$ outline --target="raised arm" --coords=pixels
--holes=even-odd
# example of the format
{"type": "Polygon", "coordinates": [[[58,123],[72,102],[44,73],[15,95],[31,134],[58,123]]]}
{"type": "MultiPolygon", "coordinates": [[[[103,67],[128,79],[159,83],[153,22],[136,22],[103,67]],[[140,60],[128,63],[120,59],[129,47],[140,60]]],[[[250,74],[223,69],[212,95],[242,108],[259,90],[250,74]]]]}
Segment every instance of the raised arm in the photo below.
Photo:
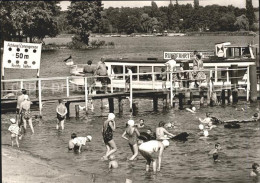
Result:
{"type": "Polygon", "coordinates": [[[113,131],[115,131],[115,121],[109,121],[108,125],[110,126],[113,131]]]}

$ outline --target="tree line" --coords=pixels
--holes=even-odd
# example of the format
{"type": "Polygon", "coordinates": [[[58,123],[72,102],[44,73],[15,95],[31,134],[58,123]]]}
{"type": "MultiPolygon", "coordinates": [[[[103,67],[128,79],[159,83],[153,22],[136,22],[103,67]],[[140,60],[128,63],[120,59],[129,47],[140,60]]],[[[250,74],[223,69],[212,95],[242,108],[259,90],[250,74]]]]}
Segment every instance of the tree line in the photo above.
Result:
{"type": "Polygon", "coordinates": [[[258,10],[253,8],[252,4],[247,4],[245,8],[239,8],[232,6],[227,6],[212,5],[203,7],[198,5],[194,7],[190,4],[182,5],[170,3],[168,6],[158,7],[156,3],[152,1],[150,6],[146,6],[139,8],[131,8],[127,7],[115,8],[111,7],[106,9],[103,8],[101,0],[91,1],[77,1],[73,0],[67,11],[62,11],[59,5],[59,1],[0,1],[0,9],[1,27],[0,32],[2,40],[10,40],[15,37],[28,37],[31,43],[40,40],[47,36],[54,37],[61,33],[71,33],[75,34],[74,39],[80,40],[88,45],[88,40],[90,33],[123,33],[130,34],[134,33],[171,32],[209,31],[219,31],[258,30],[254,24],[256,20],[254,11],[258,10]]]}

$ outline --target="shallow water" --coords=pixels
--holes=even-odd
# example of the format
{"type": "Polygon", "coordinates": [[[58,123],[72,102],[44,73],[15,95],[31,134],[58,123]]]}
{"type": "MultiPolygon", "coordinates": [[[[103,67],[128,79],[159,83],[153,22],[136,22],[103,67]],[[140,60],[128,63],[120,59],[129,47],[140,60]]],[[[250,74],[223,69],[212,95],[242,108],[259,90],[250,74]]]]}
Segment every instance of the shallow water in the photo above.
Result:
{"type": "MultiPolygon", "coordinates": [[[[37,157],[47,160],[49,164],[59,167],[66,172],[72,171],[78,172],[75,180],[80,177],[78,182],[113,182],[118,183],[125,182],[126,177],[134,182],[195,182],[253,182],[249,176],[251,166],[253,162],[260,162],[260,123],[255,123],[241,124],[241,129],[225,129],[222,124],[211,130],[209,138],[204,140],[199,139],[199,122],[198,117],[204,118],[206,112],[212,112],[213,115],[224,120],[233,119],[248,119],[255,113],[255,109],[260,106],[260,103],[250,105],[241,100],[237,106],[229,106],[203,107],[197,110],[196,115],[184,110],[180,111],[176,107],[166,111],[162,110],[162,101],[159,101],[158,112],[152,112],[152,100],[144,99],[138,101],[139,105],[139,113],[132,118],[137,121],[141,118],[145,119],[146,124],[150,126],[154,129],[160,121],[170,122],[171,121],[175,122],[177,128],[169,131],[175,133],[186,131],[191,134],[188,141],[186,143],[170,141],[170,147],[166,149],[163,156],[161,172],[155,175],[145,172],[145,161],[140,154],[137,161],[131,162],[126,161],[127,157],[131,156],[131,152],[127,142],[121,138],[125,125],[130,116],[128,100],[124,100],[124,112],[122,116],[118,115],[117,101],[115,99],[115,104],[116,124],[117,128],[114,134],[114,138],[118,148],[116,155],[120,168],[108,173],[108,162],[99,161],[106,151],[106,149],[102,141],[101,130],[102,124],[108,113],[108,108],[101,110],[99,100],[94,101],[94,111],[87,116],[82,111],[80,114],[81,119],[77,120],[73,117],[75,113],[74,108],[75,104],[71,104],[71,118],[66,120],[65,129],[63,132],[55,130],[56,122],[56,115],[55,111],[56,103],[45,104],[43,111],[43,120],[34,119],[35,134],[32,136],[29,128],[25,137],[21,142],[21,149],[28,152],[37,157]],[[74,131],[79,136],[92,135],[93,139],[91,143],[87,143],[81,154],[77,154],[67,151],[67,144],[71,135],[74,131]],[[207,154],[214,146],[215,142],[220,142],[222,149],[219,157],[221,161],[217,163],[213,162],[212,157],[207,154]]],[[[253,39],[258,40],[258,38],[237,36],[229,37],[221,36],[217,37],[213,36],[211,37],[162,37],[148,38],[144,37],[140,38],[99,38],[109,41],[113,41],[117,44],[116,48],[106,48],[94,50],[71,50],[63,49],[55,51],[42,53],[41,73],[41,77],[60,76],[68,76],[68,69],[62,61],[71,54],[76,63],[84,63],[89,59],[93,59],[96,63],[101,56],[112,57],[138,56],[163,57],[163,51],[203,49],[205,50],[209,48],[214,49],[214,42],[230,41],[235,44],[249,42],[253,39]]],[[[9,125],[8,119],[16,116],[12,113],[1,115],[2,125],[2,144],[6,145],[11,143],[7,129],[9,125]]],[[[21,72],[14,75],[14,71],[11,70],[6,73],[6,78],[31,77],[37,75],[32,72],[27,76],[28,72],[21,72]]],[[[55,96],[61,96],[58,92],[52,94],[55,96]]],[[[104,101],[106,106],[108,102],[104,101]]]]}

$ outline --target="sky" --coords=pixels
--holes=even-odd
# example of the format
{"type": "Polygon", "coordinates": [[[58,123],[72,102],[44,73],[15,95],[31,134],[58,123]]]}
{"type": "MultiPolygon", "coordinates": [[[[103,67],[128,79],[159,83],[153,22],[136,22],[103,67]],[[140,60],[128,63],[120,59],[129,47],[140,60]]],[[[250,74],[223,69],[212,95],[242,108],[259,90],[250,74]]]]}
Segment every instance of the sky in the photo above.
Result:
{"type": "MultiPolygon", "coordinates": [[[[146,0],[126,1],[122,1],[114,0],[116,1],[109,0],[105,0],[107,1],[102,1],[104,8],[113,7],[136,7],[151,6],[151,1],[146,0]]],[[[216,4],[223,6],[233,5],[233,6],[241,8],[245,8],[246,2],[246,0],[199,0],[199,2],[200,6],[204,6],[216,4]]],[[[159,6],[168,6],[170,0],[161,0],[159,1],[153,1],[159,6]]],[[[70,3],[70,1],[61,1],[61,4],[62,10],[66,10],[70,3]]],[[[181,4],[188,4],[188,3],[193,5],[194,0],[178,0],[178,3],[181,4]]],[[[259,7],[259,0],[252,0],[253,7],[259,7]]],[[[177,0],[172,0],[173,3],[177,2],[175,1],[177,0]]]]}

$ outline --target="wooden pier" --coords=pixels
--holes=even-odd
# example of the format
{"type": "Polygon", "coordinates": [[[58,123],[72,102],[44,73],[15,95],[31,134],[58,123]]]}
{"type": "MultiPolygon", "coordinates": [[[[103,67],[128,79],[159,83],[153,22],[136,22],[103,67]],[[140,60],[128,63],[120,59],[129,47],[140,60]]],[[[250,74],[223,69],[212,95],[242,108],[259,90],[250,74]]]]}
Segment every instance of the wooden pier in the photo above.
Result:
{"type": "MultiPolygon", "coordinates": [[[[153,79],[150,85],[152,89],[147,89],[147,85],[145,86],[141,83],[133,80],[133,75],[130,75],[130,83],[129,92],[122,92],[122,90],[114,90],[118,87],[124,90],[124,86],[119,86],[113,79],[117,75],[110,76],[111,82],[108,87],[110,93],[105,93],[101,90],[95,94],[89,94],[87,84],[87,77],[77,77],[73,76],[67,77],[45,78],[24,79],[2,80],[2,83],[8,84],[9,83],[17,83],[20,85],[20,89],[24,88],[30,91],[26,86],[26,83],[37,83],[32,96],[30,93],[30,99],[33,105],[32,106],[38,105],[39,114],[41,117],[42,111],[43,103],[56,102],[61,98],[65,100],[65,104],[68,110],[68,117],[70,114],[70,103],[76,103],[76,117],[78,117],[79,110],[78,103],[84,102],[86,112],[88,112],[89,100],[102,100],[107,99],[109,106],[109,112],[114,112],[114,100],[118,101],[119,114],[123,112],[123,100],[129,100],[129,107],[128,109],[134,113],[138,110],[138,103],[133,101],[140,98],[148,98],[153,100],[153,110],[158,110],[158,100],[163,100],[163,108],[170,108],[175,106],[175,102],[179,104],[179,109],[183,109],[185,104],[190,106],[194,104],[194,99],[199,98],[200,106],[205,104],[213,106],[213,102],[211,100],[213,91],[214,91],[223,105],[226,103],[231,103],[236,104],[239,98],[244,98],[248,101],[255,101],[260,97],[257,93],[257,83],[254,65],[247,68],[247,80],[242,85],[238,83],[237,68],[234,66],[227,70],[227,77],[221,83],[217,77],[217,71],[215,70],[215,76],[213,79],[213,70],[204,71],[208,72],[207,81],[198,88],[192,88],[188,87],[184,88],[173,86],[174,81],[172,81],[172,77],[173,73],[169,73],[169,83],[166,89],[158,89],[158,83],[153,79]],[[72,91],[73,84],[69,81],[76,78],[77,79],[84,79],[84,85],[79,88],[81,88],[81,92],[72,91]],[[66,83],[59,88],[61,90],[59,94],[53,94],[44,90],[55,90],[53,83],[56,81],[58,83],[62,82],[66,83]],[[246,95],[242,95],[237,92],[242,89],[246,95]],[[47,84],[49,81],[53,85],[47,84]],[[36,94],[35,98],[32,97],[36,94]]],[[[16,97],[7,99],[2,98],[1,103],[2,106],[1,111],[15,111],[16,105],[16,97]]],[[[19,91],[12,89],[10,90],[1,91],[2,97],[5,92],[19,91]]],[[[161,73],[139,73],[139,75],[143,74],[145,75],[150,74],[157,75],[161,73]]],[[[176,82],[186,82],[183,79],[176,82]]]]}

